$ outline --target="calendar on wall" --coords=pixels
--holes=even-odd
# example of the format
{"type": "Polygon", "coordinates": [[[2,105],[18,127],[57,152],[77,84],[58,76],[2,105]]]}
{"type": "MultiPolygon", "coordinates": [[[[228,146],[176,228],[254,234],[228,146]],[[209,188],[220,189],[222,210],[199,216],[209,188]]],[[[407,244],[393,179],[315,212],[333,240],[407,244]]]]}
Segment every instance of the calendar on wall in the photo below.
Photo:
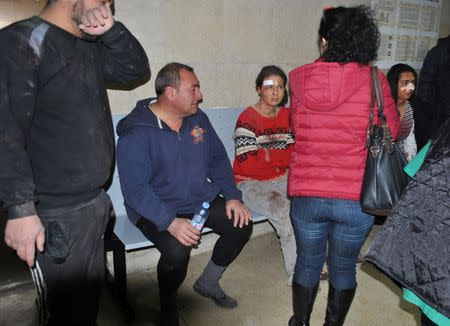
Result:
{"type": "Polygon", "coordinates": [[[443,0],[372,0],[372,9],[374,10],[380,31],[380,45],[378,53],[378,59],[376,63],[379,68],[388,69],[393,65],[397,63],[406,63],[415,68],[420,69],[427,52],[431,48],[437,43],[442,3],[443,0]]]}

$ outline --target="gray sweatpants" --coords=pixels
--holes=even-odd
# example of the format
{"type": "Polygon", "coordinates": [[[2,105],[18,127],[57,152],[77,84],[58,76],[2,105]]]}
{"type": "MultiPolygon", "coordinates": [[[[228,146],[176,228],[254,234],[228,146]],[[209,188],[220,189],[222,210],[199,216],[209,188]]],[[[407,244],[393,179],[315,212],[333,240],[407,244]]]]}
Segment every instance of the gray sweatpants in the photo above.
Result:
{"type": "Polygon", "coordinates": [[[279,238],[286,271],[290,279],[293,276],[296,259],[296,247],[295,238],[289,214],[290,210],[290,201],[287,197],[287,177],[273,181],[259,181],[255,180],[247,181],[238,184],[238,188],[243,192],[243,200],[248,208],[253,211],[267,217],[274,228],[279,238]]]}

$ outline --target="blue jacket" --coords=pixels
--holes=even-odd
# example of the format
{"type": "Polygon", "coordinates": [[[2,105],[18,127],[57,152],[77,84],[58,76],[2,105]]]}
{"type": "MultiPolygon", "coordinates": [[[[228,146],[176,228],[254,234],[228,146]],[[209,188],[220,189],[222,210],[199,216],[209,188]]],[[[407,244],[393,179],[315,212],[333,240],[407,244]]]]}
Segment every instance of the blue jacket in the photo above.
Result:
{"type": "Polygon", "coordinates": [[[179,134],[172,130],[162,121],[158,119],[148,107],[151,99],[147,98],[138,102],[132,112],[118,123],[117,130],[119,137],[117,145],[117,163],[122,192],[129,218],[135,224],[140,217],[146,218],[156,225],[159,231],[167,229],[177,215],[194,213],[201,205],[203,201],[211,202],[220,192],[226,200],[235,199],[241,200],[242,194],[236,187],[230,162],[222,142],[218,137],[205,113],[199,109],[197,114],[184,118],[179,134]]]}

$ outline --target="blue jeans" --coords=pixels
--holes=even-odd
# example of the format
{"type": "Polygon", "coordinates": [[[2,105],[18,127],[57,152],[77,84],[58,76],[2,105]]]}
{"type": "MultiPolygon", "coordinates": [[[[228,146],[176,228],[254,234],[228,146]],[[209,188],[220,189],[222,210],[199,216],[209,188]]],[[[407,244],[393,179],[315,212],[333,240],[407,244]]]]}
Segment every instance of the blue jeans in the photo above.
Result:
{"type": "Polygon", "coordinates": [[[326,258],[329,271],[329,279],[334,288],[338,290],[356,288],[356,263],[361,248],[371,228],[374,218],[362,211],[358,201],[330,198],[308,197],[293,197],[290,215],[296,239],[297,249],[297,257],[294,276],[294,281],[306,287],[313,287],[319,282],[320,274],[326,258]]]}

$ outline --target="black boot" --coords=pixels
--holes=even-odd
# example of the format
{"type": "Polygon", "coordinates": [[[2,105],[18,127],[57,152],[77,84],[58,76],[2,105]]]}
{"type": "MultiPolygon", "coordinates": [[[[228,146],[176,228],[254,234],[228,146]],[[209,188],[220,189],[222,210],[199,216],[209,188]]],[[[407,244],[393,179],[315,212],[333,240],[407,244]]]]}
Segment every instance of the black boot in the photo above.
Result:
{"type": "Polygon", "coordinates": [[[159,326],[179,326],[179,322],[178,317],[176,311],[161,311],[160,317],[160,321],[159,326]]]}
{"type": "Polygon", "coordinates": [[[308,288],[301,285],[297,283],[293,282],[292,284],[293,306],[294,315],[290,318],[288,326],[309,326],[310,317],[318,290],[319,284],[318,284],[313,288],[308,288]]]}
{"type": "Polygon", "coordinates": [[[177,314],[177,307],[176,303],[177,299],[177,291],[170,295],[164,295],[160,293],[160,321],[159,326],[179,326],[179,322],[177,314]]]}
{"type": "Polygon", "coordinates": [[[422,312],[421,319],[421,326],[437,326],[437,324],[432,321],[423,313],[422,312]]]}
{"type": "Polygon", "coordinates": [[[329,288],[327,304],[325,322],[324,326],[343,326],[345,319],[354,297],[356,290],[356,288],[351,289],[337,290],[329,283],[329,288]]]}

